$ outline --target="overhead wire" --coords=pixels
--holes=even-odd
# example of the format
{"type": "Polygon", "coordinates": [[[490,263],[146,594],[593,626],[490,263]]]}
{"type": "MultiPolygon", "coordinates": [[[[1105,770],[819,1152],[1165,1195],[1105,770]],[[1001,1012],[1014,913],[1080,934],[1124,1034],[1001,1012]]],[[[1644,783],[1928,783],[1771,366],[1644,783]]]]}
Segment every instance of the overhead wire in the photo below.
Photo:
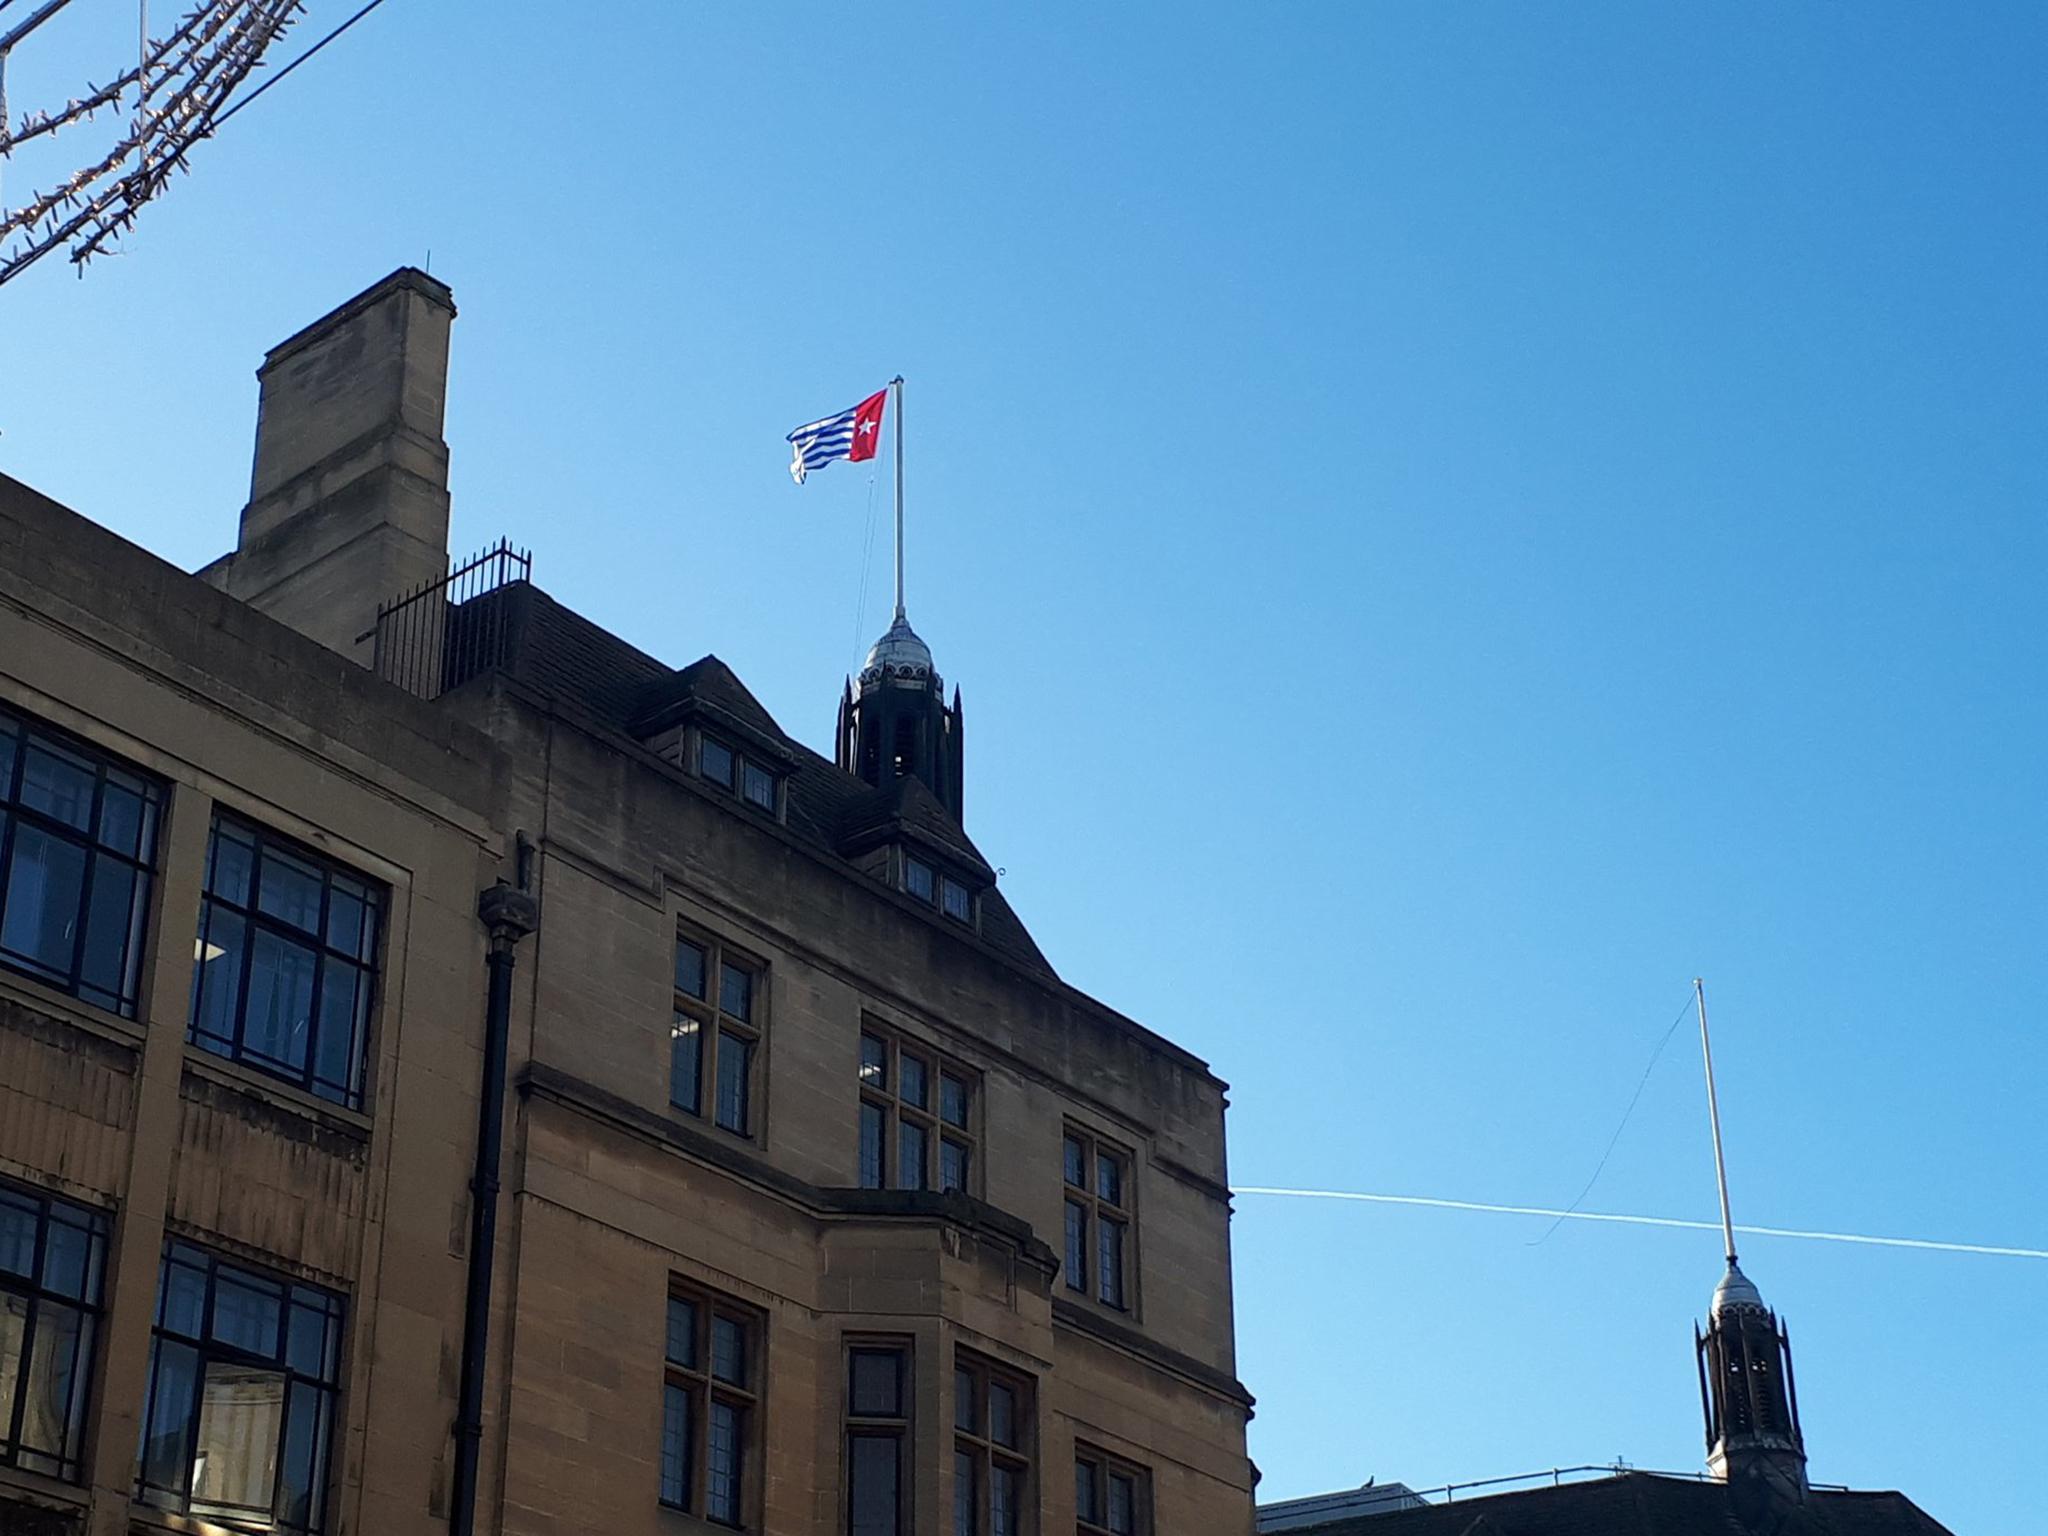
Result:
{"type": "Polygon", "coordinates": [[[1537,1246],[1546,1241],[1570,1215],[1576,1213],[1606,1167],[1654,1071],[1673,1035],[1691,1011],[1693,1003],[1689,996],[1660,1039],[1650,1058],[1622,1116],[1590,1176],[1576,1197],[1540,1236],[1530,1241],[1529,1246],[1537,1246]]]}
{"type": "Polygon", "coordinates": [[[351,16],[214,119],[211,130],[217,132],[222,125],[273,87],[380,6],[385,0],[369,0],[351,16]]]}

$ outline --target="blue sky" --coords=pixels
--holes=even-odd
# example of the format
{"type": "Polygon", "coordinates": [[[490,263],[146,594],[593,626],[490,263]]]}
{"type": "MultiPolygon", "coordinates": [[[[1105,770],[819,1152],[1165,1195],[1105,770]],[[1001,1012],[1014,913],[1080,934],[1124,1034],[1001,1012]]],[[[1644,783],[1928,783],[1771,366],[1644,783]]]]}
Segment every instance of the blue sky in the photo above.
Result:
{"type": "MultiPolygon", "coordinates": [[[[0,466],[189,568],[230,545],[248,468],[261,351],[397,264],[431,262],[460,303],[451,407],[457,546],[530,542],[547,589],[676,664],[717,650],[793,732],[822,747],[840,680],[887,621],[887,479],[861,608],[870,480],[847,465],[793,488],[782,433],[908,376],[911,614],[968,703],[970,827],[1062,973],[1207,1057],[1230,1082],[1236,1180],[1556,1206],[1582,1187],[1695,973],[1710,984],[1739,1221],[2045,1247],[2043,661],[2048,320],[2048,17],[2034,5],[1349,5],[1116,7],[460,6],[395,0],[229,126],[117,256],[77,280],[57,261],[0,290],[0,466]]],[[[1690,1336],[1720,1262],[1714,1236],[1496,1216],[1241,1198],[1234,1229],[1242,1375],[1261,1400],[1251,1445],[1274,1498],[1388,1478],[1421,1486],[1591,1461],[1692,1469],[1702,1457],[1690,1336]]],[[[1753,1239],[1744,1263],[1790,1321],[1816,1479],[1903,1489],[1960,1533],[2021,1533],[2038,1519],[2022,1480],[2048,1431],[2047,1263],[1753,1239]]],[[[1714,1195],[1693,1038],[1682,1029],[1662,1056],[1587,1208],[1711,1219],[1714,1195]]],[[[71,86],[55,66],[133,24],[111,0],[85,0],[43,64],[16,58],[16,105],[71,86]]],[[[315,0],[298,47],[354,8],[315,0]]]]}

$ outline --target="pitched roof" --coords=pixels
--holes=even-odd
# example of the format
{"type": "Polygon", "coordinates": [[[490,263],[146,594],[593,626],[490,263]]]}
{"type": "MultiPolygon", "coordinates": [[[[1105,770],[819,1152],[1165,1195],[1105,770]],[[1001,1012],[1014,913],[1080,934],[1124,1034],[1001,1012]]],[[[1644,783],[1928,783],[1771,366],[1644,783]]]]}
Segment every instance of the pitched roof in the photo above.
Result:
{"type": "Polygon", "coordinates": [[[982,896],[981,938],[1013,961],[1049,977],[1056,973],[994,883],[994,871],[966,833],[923,782],[912,778],[878,789],[790,737],[725,662],[713,654],[675,670],[557,602],[528,582],[517,582],[473,601],[502,607],[502,667],[514,677],[560,699],[601,723],[641,741],[687,718],[708,719],[727,734],[777,760],[786,770],[784,809],[787,830],[816,848],[842,859],[885,841],[903,839],[924,844],[988,885],[982,896]]]}
{"type": "Polygon", "coordinates": [[[1337,1518],[1325,1523],[1290,1527],[1289,1536],[1952,1536],[1900,1493],[1815,1489],[1804,1504],[1785,1511],[1761,1528],[1742,1522],[1726,1484],[1629,1471],[1605,1478],[1337,1518]]]}

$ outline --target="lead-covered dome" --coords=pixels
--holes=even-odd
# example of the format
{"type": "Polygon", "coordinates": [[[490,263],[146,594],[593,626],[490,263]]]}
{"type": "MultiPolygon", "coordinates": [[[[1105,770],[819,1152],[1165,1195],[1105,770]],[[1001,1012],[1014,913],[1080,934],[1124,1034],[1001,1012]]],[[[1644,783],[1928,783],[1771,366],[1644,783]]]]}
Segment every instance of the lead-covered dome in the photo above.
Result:
{"type": "Polygon", "coordinates": [[[869,650],[860,675],[860,682],[865,687],[886,681],[902,685],[927,687],[937,690],[940,684],[930,649],[914,631],[905,616],[899,614],[889,629],[869,650]]]}

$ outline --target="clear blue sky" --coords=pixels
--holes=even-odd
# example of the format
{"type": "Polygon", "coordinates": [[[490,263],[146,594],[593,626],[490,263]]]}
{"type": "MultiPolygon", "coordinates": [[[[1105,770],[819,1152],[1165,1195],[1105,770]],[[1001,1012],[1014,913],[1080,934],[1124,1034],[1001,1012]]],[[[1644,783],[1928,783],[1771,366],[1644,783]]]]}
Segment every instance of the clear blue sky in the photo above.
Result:
{"type": "MultiPolygon", "coordinates": [[[[392,1],[230,126],[119,256],[77,280],[57,261],[0,291],[0,466],[189,568],[229,546],[246,481],[261,351],[397,264],[431,262],[460,303],[451,410],[458,546],[530,542],[544,587],[675,664],[717,650],[793,732],[823,747],[839,682],[886,620],[886,514],[859,613],[869,479],[843,464],[794,489],[781,434],[904,373],[910,378],[911,613],[969,707],[969,825],[1062,974],[1207,1057],[1230,1082],[1236,1180],[1555,1206],[1578,1193],[1696,972],[1714,1004],[1738,1220],[2045,1247],[2043,503],[2048,486],[2048,16],[2035,4],[980,6],[462,5],[392,1]]],[[[1537,1220],[1241,1198],[1234,1227],[1242,1375],[1261,1399],[1251,1445],[1276,1498],[1394,1477],[1419,1486],[1596,1460],[1690,1469],[1702,1459],[1690,1331],[1719,1270],[1714,1235],[1537,1220]]],[[[1754,1239],[1744,1261],[1792,1326],[1815,1477],[1904,1490],[1966,1536],[2035,1531],[2048,1404],[2048,1263],[1754,1239]]],[[[1693,1039],[1680,1029],[1587,1208],[1710,1219],[1714,1199],[1693,1039]]],[[[300,47],[354,4],[314,0],[300,47]]]]}

